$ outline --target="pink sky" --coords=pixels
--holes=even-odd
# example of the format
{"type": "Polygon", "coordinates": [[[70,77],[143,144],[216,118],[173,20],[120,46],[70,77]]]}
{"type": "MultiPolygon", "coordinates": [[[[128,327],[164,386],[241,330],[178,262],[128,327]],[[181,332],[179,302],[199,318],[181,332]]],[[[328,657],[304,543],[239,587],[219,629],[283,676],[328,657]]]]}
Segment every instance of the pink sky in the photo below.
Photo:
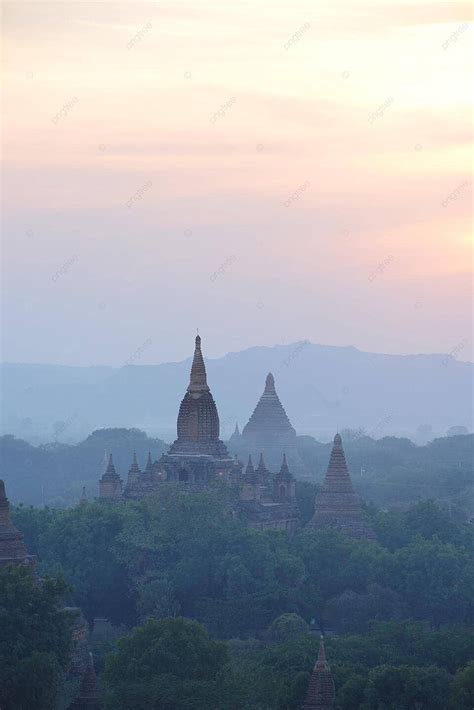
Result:
{"type": "Polygon", "coordinates": [[[472,80],[472,32],[468,3],[342,2],[178,2],[168,3],[3,3],[4,77],[3,172],[3,360],[73,364],[122,364],[146,339],[152,339],[140,362],[157,362],[188,357],[196,326],[205,338],[207,355],[214,356],[249,346],[308,339],[318,343],[349,345],[379,352],[450,352],[466,340],[457,357],[472,360],[471,221],[472,204],[470,87],[472,80]]]}

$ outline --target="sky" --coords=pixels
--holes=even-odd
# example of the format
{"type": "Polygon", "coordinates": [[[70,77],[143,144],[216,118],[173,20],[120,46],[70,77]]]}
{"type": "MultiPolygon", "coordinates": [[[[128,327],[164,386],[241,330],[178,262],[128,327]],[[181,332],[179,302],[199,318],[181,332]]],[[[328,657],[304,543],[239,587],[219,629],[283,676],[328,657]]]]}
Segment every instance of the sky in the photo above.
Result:
{"type": "Polygon", "coordinates": [[[215,357],[247,347],[304,340],[386,353],[450,353],[462,360],[472,359],[472,212],[471,137],[472,29],[469,2],[389,2],[253,0],[249,2],[174,1],[170,2],[3,2],[3,48],[2,361],[78,365],[151,364],[189,357],[197,327],[207,356],[215,357]]]}

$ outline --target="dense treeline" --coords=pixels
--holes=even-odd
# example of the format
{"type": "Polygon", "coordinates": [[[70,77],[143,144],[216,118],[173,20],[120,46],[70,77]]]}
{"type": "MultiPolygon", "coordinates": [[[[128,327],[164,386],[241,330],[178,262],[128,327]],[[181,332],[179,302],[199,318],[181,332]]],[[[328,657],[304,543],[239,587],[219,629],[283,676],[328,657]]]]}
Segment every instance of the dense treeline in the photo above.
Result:
{"type": "Polygon", "coordinates": [[[29,550],[41,560],[41,570],[52,574],[61,569],[74,589],[70,603],[80,606],[87,618],[106,617],[118,623],[132,624],[151,616],[160,617],[180,614],[203,622],[216,637],[255,636],[281,613],[293,612],[315,622],[321,630],[365,631],[371,619],[409,619],[425,621],[434,629],[445,623],[467,623],[472,610],[471,586],[473,580],[470,556],[473,533],[471,525],[456,525],[443,510],[428,501],[404,513],[367,511],[380,542],[353,541],[333,531],[316,532],[302,528],[291,538],[281,531],[258,532],[232,520],[228,510],[226,487],[217,487],[213,494],[188,495],[169,485],[160,496],[137,503],[118,504],[88,503],[64,510],[17,507],[14,514],[15,523],[24,533],[29,550]]]}
{"type": "MultiPolygon", "coordinates": [[[[474,435],[449,436],[437,439],[425,446],[418,446],[408,439],[389,437],[375,440],[359,431],[343,431],[345,451],[356,489],[366,499],[384,508],[405,507],[431,497],[441,501],[458,515],[467,515],[472,494],[474,447],[474,435]]],[[[91,500],[96,496],[105,451],[112,452],[118,472],[125,478],[134,452],[137,452],[140,464],[144,466],[149,450],[156,459],[167,449],[166,444],[158,439],[151,439],[138,429],[102,429],[95,432],[75,446],[55,443],[35,447],[24,441],[11,436],[0,437],[1,476],[5,479],[11,500],[36,505],[46,504],[59,507],[76,504],[85,485],[91,500]]],[[[310,482],[321,483],[326,471],[331,445],[323,444],[308,436],[297,437],[298,450],[311,474],[310,482]]]]}
{"type": "MultiPolygon", "coordinates": [[[[229,514],[229,490],[218,486],[211,494],[189,495],[168,485],[160,496],[137,503],[118,504],[86,503],[66,510],[17,507],[14,511],[15,524],[24,532],[29,551],[39,557],[41,574],[63,575],[71,588],[64,598],[68,604],[80,607],[89,622],[103,616],[122,626],[123,640],[95,649],[108,708],[134,708],[188,708],[190,696],[196,708],[298,708],[317,652],[319,633],[329,634],[327,645],[337,687],[338,708],[409,709],[417,702],[429,708],[471,708],[474,676],[470,625],[473,605],[472,526],[455,521],[432,501],[419,504],[408,511],[385,513],[370,507],[365,511],[378,536],[378,542],[352,541],[334,532],[300,529],[291,537],[276,531],[259,532],[242,526],[229,514]]],[[[313,496],[313,486],[305,483],[299,490],[300,501],[313,496]]]]}

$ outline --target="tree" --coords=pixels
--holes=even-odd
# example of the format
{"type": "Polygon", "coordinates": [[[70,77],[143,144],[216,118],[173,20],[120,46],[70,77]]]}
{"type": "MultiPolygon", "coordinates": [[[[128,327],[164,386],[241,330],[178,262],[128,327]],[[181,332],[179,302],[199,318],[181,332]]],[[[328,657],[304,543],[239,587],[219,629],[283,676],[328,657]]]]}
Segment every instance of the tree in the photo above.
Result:
{"type": "Polygon", "coordinates": [[[227,652],[224,644],[211,639],[205,629],[198,623],[179,617],[159,620],[150,619],[144,626],[135,629],[131,634],[119,640],[117,652],[107,656],[104,676],[107,694],[107,707],[113,710],[127,710],[132,707],[136,710],[204,710],[231,707],[229,698],[225,697],[223,671],[227,660],[227,652]]]}
{"type": "Polygon", "coordinates": [[[68,662],[72,641],[73,614],[60,608],[66,589],[64,582],[59,579],[46,578],[42,582],[37,581],[32,570],[28,567],[8,565],[0,568],[0,707],[4,710],[49,710],[54,706],[62,673],[68,662]]]}
{"type": "Polygon", "coordinates": [[[128,518],[134,516],[135,512],[133,505],[117,506],[98,503],[88,503],[61,512],[40,537],[39,554],[43,569],[52,573],[62,569],[73,589],[71,602],[81,608],[87,620],[91,622],[96,617],[104,617],[115,623],[132,623],[135,619],[135,595],[132,583],[123,564],[117,557],[116,551],[119,537],[128,518]]]}
{"type": "Polygon", "coordinates": [[[453,709],[460,710],[471,710],[474,706],[474,661],[472,661],[464,668],[458,671],[455,676],[452,683],[452,688],[451,705],[453,709]]]}
{"type": "Polygon", "coordinates": [[[365,697],[366,703],[362,706],[368,710],[378,710],[382,708],[389,710],[411,710],[415,707],[425,707],[431,710],[445,710],[449,699],[450,675],[442,669],[435,666],[424,667],[383,665],[375,668],[369,673],[368,681],[365,691],[365,697]]]}
{"type": "Polygon", "coordinates": [[[420,539],[396,551],[387,563],[387,585],[402,595],[408,604],[413,619],[428,619],[434,628],[439,628],[441,623],[463,622],[468,619],[473,603],[472,565],[470,555],[450,544],[443,544],[436,539],[426,540],[420,539]]]}
{"type": "Polygon", "coordinates": [[[289,614],[284,614],[275,619],[270,626],[267,633],[267,636],[270,641],[276,643],[281,643],[297,639],[309,633],[309,627],[305,620],[296,614],[291,613],[289,614]]]}

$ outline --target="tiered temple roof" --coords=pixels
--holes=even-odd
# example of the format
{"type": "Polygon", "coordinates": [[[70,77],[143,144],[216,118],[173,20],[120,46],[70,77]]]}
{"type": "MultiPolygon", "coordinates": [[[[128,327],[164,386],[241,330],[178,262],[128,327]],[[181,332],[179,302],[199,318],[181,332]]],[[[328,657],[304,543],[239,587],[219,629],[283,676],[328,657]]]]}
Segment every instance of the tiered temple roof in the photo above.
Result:
{"type": "Polygon", "coordinates": [[[241,434],[245,438],[255,437],[260,439],[267,437],[271,439],[277,438],[284,435],[296,436],[296,433],[282,405],[275,388],[275,381],[272,373],[268,373],[265,383],[265,389],[256,406],[248,422],[245,426],[241,434]]]}
{"type": "Polygon", "coordinates": [[[302,706],[302,710],[331,710],[334,708],[335,696],[335,689],[334,682],[329,665],[327,663],[323,639],[321,639],[318,658],[314,667],[310,680],[305,700],[302,706]]]}
{"type": "Polygon", "coordinates": [[[296,443],[296,432],[292,425],[280,400],[275,387],[275,380],[272,373],[268,373],[265,382],[265,388],[248,422],[243,429],[240,436],[236,430],[229,441],[232,450],[243,456],[250,451],[255,457],[263,452],[270,468],[274,470],[280,465],[282,454],[286,452],[292,471],[299,477],[308,477],[309,473],[297,450],[296,443]]]}
{"type": "Polygon", "coordinates": [[[35,564],[35,558],[28,554],[22,535],[13,524],[11,520],[9,502],[6,496],[4,481],[0,479],[0,565],[13,564],[35,564]]]}
{"type": "Polygon", "coordinates": [[[103,707],[100,701],[100,693],[97,685],[97,681],[93,661],[92,653],[89,653],[88,662],[82,679],[78,696],[69,707],[69,710],[99,710],[103,707]]]}
{"type": "Polygon", "coordinates": [[[375,535],[363,519],[360,497],[355,493],[347,466],[340,434],[336,434],[325,479],[321,491],[316,495],[314,516],[310,523],[313,528],[333,528],[353,538],[360,538],[375,539],[375,535]]]}

